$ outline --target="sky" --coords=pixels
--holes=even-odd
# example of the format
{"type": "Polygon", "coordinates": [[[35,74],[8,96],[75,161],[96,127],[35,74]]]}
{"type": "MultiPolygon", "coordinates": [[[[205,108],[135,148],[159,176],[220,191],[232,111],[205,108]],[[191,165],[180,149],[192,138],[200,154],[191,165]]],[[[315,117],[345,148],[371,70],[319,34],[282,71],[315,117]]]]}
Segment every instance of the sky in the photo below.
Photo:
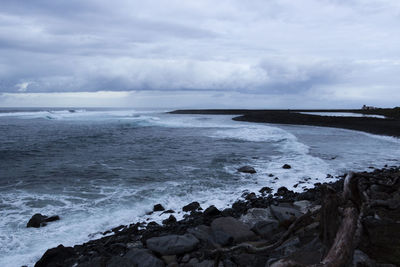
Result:
{"type": "Polygon", "coordinates": [[[213,1],[209,0],[149,0],[145,1],[127,0],[33,0],[1,0],[0,17],[0,107],[20,106],[119,107],[202,108],[359,108],[364,104],[382,107],[400,106],[400,0],[254,0],[250,1],[232,0],[213,1]]]}

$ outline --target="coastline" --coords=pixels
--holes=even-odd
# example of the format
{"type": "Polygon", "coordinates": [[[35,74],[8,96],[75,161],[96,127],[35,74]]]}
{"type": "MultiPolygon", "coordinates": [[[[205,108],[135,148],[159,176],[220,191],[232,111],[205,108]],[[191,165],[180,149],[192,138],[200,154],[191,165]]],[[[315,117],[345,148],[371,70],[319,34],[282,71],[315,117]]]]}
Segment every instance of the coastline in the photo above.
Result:
{"type": "MultiPolygon", "coordinates": [[[[343,200],[344,174],[337,181],[323,184],[317,183],[314,187],[299,194],[282,187],[273,195],[267,187],[260,188],[259,192],[253,192],[240,196],[232,206],[223,210],[219,210],[212,206],[199,208],[194,202],[182,208],[188,210],[183,220],[177,221],[173,215],[176,211],[165,210],[152,212],[168,212],[172,215],[160,225],[154,222],[135,222],[129,225],[122,225],[104,232],[104,237],[71,247],[58,246],[47,251],[34,266],[189,266],[310,266],[318,263],[328,255],[340,226],[347,218],[342,213],[345,208],[358,200],[343,200]],[[332,209],[329,199],[336,203],[332,209]],[[333,213],[336,217],[328,216],[333,213]]],[[[346,255],[349,266],[351,261],[368,266],[399,266],[400,236],[392,245],[393,231],[400,234],[400,206],[396,203],[400,202],[400,167],[391,166],[386,168],[365,172],[356,173],[358,189],[366,190],[369,200],[376,203],[369,208],[359,213],[359,220],[363,227],[356,246],[350,251],[351,255],[346,255]]],[[[233,119],[246,121],[263,122],[267,118],[272,119],[277,115],[281,122],[287,112],[279,111],[233,111],[225,110],[206,113],[178,113],[182,114],[207,114],[242,115],[233,119]]],[[[392,131],[382,131],[382,134],[399,136],[396,127],[393,132],[397,135],[387,134],[392,131]]],[[[289,115],[289,119],[295,119],[298,125],[301,117],[289,115]]],[[[371,122],[364,123],[364,118],[354,118],[363,122],[361,129],[371,122]]],[[[323,119],[331,127],[335,127],[331,120],[323,119]]],[[[365,206],[358,205],[355,210],[363,210],[365,206]]]]}
{"type": "MultiPolygon", "coordinates": [[[[105,232],[107,236],[72,247],[59,246],[48,250],[36,264],[37,267],[49,266],[188,266],[313,266],[327,259],[339,239],[353,244],[349,247],[345,243],[340,246],[340,256],[334,257],[333,261],[337,260],[346,261],[345,265],[328,265],[332,266],[395,266],[400,264],[400,223],[400,204],[400,168],[392,166],[381,169],[376,169],[371,172],[359,172],[329,183],[316,183],[315,187],[298,194],[281,186],[273,196],[268,187],[261,188],[259,192],[252,192],[242,196],[230,207],[220,211],[213,206],[203,209],[194,201],[181,209],[188,212],[183,220],[177,221],[170,210],[171,216],[160,225],[154,222],[138,222],[117,227],[105,232]],[[359,218],[351,218],[351,225],[349,221],[350,214],[359,218]],[[346,213],[349,208],[353,213],[346,213]],[[341,237],[336,236],[341,233],[341,237]]],[[[156,205],[153,212],[166,212],[156,205]]]]}
{"type": "Polygon", "coordinates": [[[387,109],[375,111],[353,110],[337,109],[339,110],[238,110],[216,110],[218,109],[208,110],[176,110],[169,113],[174,114],[197,114],[220,115],[240,115],[233,118],[233,120],[250,122],[263,123],[302,125],[328,127],[340,128],[352,130],[363,131],[368,133],[398,137],[400,137],[400,117],[396,109],[387,109]],[[311,115],[298,113],[299,112],[348,112],[369,115],[381,115],[392,116],[385,119],[366,117],[350,117],[328,116],[311,115]]]}

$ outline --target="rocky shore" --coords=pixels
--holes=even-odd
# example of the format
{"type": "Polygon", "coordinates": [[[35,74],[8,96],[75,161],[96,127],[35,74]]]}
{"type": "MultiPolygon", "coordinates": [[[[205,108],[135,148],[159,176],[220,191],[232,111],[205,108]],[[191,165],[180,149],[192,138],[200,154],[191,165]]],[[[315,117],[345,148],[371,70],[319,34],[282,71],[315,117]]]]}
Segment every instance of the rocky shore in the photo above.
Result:
{"type": "Polygon", "coordinates": [[[170,212],[171,216],[160,225],[155,222],[143,223],[139,222],[128,225],[122,225],[106,232],[107,236],[72,247],[59,246],[48,250],[36,264],[35,267],[52,266],[107,266],[111,267],[140,266],[274,266],[400,266],[400,167],[389,167],[369,172],[351,173],[331,183],[318,184],[302,193],[296,193],[283,187],[274,192],[269,187],[262,187],[259,191],[245,194],[229,208],[220,211],[213,206],[202,209],[197,202],[190,203],[181,209],[187,213],[184,219],[177,221],[173,215],[173,211],[166,211],[162,205],[154,205],[154,212],[170,212]]]}

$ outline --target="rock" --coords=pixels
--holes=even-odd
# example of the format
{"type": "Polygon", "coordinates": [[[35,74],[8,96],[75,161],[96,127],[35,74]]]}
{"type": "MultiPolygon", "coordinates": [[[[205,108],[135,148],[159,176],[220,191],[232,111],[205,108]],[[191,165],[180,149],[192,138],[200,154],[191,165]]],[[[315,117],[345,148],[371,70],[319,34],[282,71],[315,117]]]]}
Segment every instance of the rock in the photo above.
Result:
{"type": "Polygon", "coordinates": [[[271,212],[276,219],[281,223],[285,222],[286,221],[293,221],[298,217],[302,215],[302,213],[298,210],[296,208],[292,207],[289,205],[284,206],[282,203],[280,206],[272,205],[270,207],[271,212]]]}
{"type": "Polygon", "coordinates": [[[75,256],[76,255],[74,249],[71,247],[64,247],[63,245],[59,245],[58,247],[47,250],[41,258],[35,265],[35,267],[59,266],[68,266],[68,262],[72,263],[71,261],[75,256]]]}
{"type": "Polygon", "coordinates": [[[206,216],[210,217],[219,215],[221,213],[216,207],[212,205],[212,206],[209,207],[202,213],[206,216]]]}
{"type": "Polygon", "coordinates": [[[292,204],[299,209],[302,213],[306,213],[309,209],[310,210],[312,211],[313,205],[310,201],[306,200],[300,200],[302,201],[297,201],[292,204]]]}
{"type": "Polygon", "coordinates": [[[260,221],[258,222],[250,229],[258,235],[266,239],[270,239],[277,231],[279,227],[279,225],[277,221],[260,221]]]}
{"type": "Polygon", "coordinates": [[[119,256],[113,256],[107,264],[107,267],[128,267],[132,266],[143,267],[162,267],[166,265],[159,259],[152,254],[150,250],[146,249],[130,249],[123,257],[119,256]]]}
{"type": "Polygon", "coordinates": [[[264,187],[260,189],[259,192],[263,194],[268,194],[272,192],[273,191],[272,188],[268,187],[264,187]]]}
{"type": "Polygon", "coordinates": [[[257,223],[263,221],[273,221],[277,223],[277,221],[274,217],[271,212],[269,208],[264,209],[260,208],[252,208],[254,209],[249,209],[246,214],[241,216],[239,220],[245,224],[250,228],[251,228],[257,223]]]}
{"type": "Polygon", "coordinates": [[[176,255],[164,255],[166,256],[162,256],[163,261],[168,265],[172,264],[176,264],[177,263],[177,259],[176,255]]]}
{"type": "Polygon", "coordinates": [[[172,215],[170,215],[170,217],[162,221],[162,223],[168,225],[166,224],[171,224],[176,222],[177,221],[175,217],[172,215]]]}
{"type": "Polygon", "coordinates": [[[46,226],[48,221],[49,222],[56,221],[60,219],[58,215],[49,217],[38,213],[38,214],[33,215],[29,221],[28,222],[26,227],[31,227],[38,228],[44,226],[46,226]]]}
{"type": "MultiPolygon", "coordinates": [[[[255,238],[255,235],[250,229],[247,225],[238,220],[233,218],[234,217],[221,217],[212,221],[211,226],[213,233],[215,233],[219,231],[224,233],[229,236],[232,237],[234,242],[240,242],[253,239],[255,238]]],[[[218,235],[220,235],[219,232],[218,235]]]]}
{"type": "Polygon", "coordinates": [[[281,167],[284,169],[291,169],[291,165],[287,164],[285,164],[281,167]]]}
{"type": "Polygon", "coordinates": [[[156,204],[155,206],[154,204],[153,211],[163,211],[166,209],[160,204],[156,204]]]}
{"type": "Polygon", "coordinates": [[[186,252],[189,252],[195,249],[199,243],[199,241],[194,235],[190,234],[186,234],[184,235],[170,235],[158,237],[154,237],[147,240],[146,244],[149,249],[162,255],[171,255],[182,254],[186,252]]]}
{"type": "Polygon", "coordinates": [[[192,234],[197,238],[202,241],[206,243],[210,243],[214,242],[213,235],[213,231],[212,233],[211,227],[204,225],[201,225],[191,228],[188,229],[188,233],[192,234]]]}
{"type": "Polygon", "coordinates": [[[247,173],[253,174],[257,172],[256,171],[253,167],[249,166],[244,166],[240,168],[239,167],[238,172],[247,173]]]}
{"type": "Polygon", "coordinates": [[[182,209],[184,212],[188,212],[198,210],[200,208],[200,204],[197,202],[193,202],[183,207],[182,209]]]}

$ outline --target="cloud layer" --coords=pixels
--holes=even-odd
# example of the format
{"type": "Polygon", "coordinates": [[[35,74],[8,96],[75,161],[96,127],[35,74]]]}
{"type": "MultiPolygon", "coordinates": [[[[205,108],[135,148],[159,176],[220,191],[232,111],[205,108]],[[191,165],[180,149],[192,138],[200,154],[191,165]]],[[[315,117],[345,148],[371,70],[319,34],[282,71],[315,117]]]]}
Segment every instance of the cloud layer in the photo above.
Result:
{"type": "MultiPolygon", "coordinates": [[[[365,102],[391,106],[400,101],[399,87],[400,79],[400,2],[393,0],[353,0],[349,1],[323,0],[292,1],[288,0],[257,0],[247,3],[238,0],[168,1],[157,0],[141,1],[116,0],[112,1],[57,1],[49,0],[27,1],[3,0],[0,12],[0,94],[0,105],[19,94],[87,92],[108,91],[143,91],[150,95],[165,95],[165,107],[170,105],[168,96],[180,92],[195,96],[203,93],[205,105],[219,104],[212,100],[216,93],[224,95],[265,96],[276,98],[282,107],[298,103],[322,103],[326,106],[335,105],[340,102],[355,106],[365,102]]],[[[229,100],[234,107],[236,100],[221,99],[221,103],[229,100]]]]}

